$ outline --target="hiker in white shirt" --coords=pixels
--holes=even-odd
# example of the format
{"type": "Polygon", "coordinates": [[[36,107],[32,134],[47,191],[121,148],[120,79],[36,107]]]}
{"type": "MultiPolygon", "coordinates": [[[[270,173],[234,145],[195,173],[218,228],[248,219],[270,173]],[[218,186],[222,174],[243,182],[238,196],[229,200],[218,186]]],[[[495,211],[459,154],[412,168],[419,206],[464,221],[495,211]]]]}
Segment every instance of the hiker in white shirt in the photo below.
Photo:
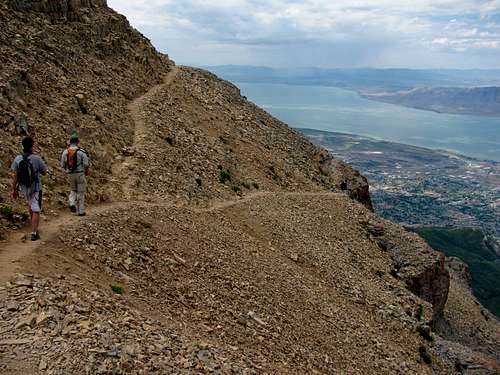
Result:
{"type": "Polygon", "coordinates": [[[61,167],[67,171],[70,185],[69,205],[71,212],[78,213],[79,216],[85,216],[85,204],[86,182],[86,178],[89,174],[90,161],[89,160],[88,154],[84,149],[79,147],[79,140],[78,136],[74,135],[70,137],[70,144],[67,149],[64,150],[61,157],[61,167]]]}

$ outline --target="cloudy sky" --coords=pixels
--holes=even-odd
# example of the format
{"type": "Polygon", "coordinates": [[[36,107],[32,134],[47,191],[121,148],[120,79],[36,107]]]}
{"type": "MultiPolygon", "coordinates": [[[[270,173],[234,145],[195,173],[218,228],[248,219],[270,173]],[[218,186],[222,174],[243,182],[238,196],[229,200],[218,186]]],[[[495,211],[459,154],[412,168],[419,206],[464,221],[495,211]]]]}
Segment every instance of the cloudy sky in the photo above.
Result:
{"type": "Polygon", "coordinates": [[[132,25],[148,37],[157,48],[180,64],[201,65],[243,64],[279,67],[302,66],[335,67],[399,67],[422,68],[500,68],[500,0],[266,0],[108,0],[108,5],[128,17],[132,25]]]}

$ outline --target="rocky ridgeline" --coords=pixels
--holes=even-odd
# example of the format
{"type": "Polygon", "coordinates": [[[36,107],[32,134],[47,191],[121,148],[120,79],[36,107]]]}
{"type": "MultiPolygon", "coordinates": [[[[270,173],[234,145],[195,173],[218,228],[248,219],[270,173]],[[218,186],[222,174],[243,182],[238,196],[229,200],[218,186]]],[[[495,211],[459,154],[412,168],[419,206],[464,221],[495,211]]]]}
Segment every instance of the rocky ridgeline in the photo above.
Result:
{"type": "Polygon", "coordinates": [[[339,190],[340,181],[345,178],[349,181],[351,196],[371,208],[367,179],[342,162],[334,159],[328,152],[312,144],[297,132],[242,97],[238,88],[205,71],[181,66],[172,82],[149,96],[138,114],[138,120],[145,129],[142,140],[132,151],[140,163],[131,167],[130,175],[137,177],[132,190],[136,197],[180,199],[191,202],[206,203],[213,199],[227,199],[258,191],[314,191],[339,190]]]}
{"type": "Polygon", "coordinates": [[[47,0],[37,1],[15,0],[8,0],[8,5],[13,9],[19,11],[28,11],[47,14],[51,21],[68,21],[72,22],[79,21],[91,21],[86,14],[90,8],[107,7],[106,0],[47,0]]]}
{"type": "Polygon", "coordinates": [[[206,72],[184,67],[172,86],[161,91],[141,113],[149,129],[147,142],[142,142],[142,148],[133,146],[134,121],[127,108],[131,100],[162,80],[174,65],[167,57],[157,53],[148,41],[129,26],[125,18],[98,2],[1,2],[0,15],[7,27],[0,31],[2,67],[0,85],[0,163],[0,200],[8,201],[9,189],[8,165],[18,151],[21,138],[28,133],[36,137],[42,155],[55,172],[45,179],[47,203],[65,205],[65,175],[58,169],[58,158],[69,134],[76,132],[80,135],[93,160],[93,171],[89,186],[89,201],[119,200],[124,196],[116,191],[124,187],[123,181],[133,174],[142,186],[133,186],[138,196],[167,194],[170,198],[205,203],[211,199],[242,195],[250,190],[263,189],[311,190],[335,188],[343,178],[348,178],[352,197],[371,207],[366,179],[341,161],[335,160],[326,151],[314,146],[297,133],[241,97],[238,89],[206,72]],[[134,155],[141,160],[140,168],[122,168],[128,158],[134,155]],[[79,17],[64,16],[65,12],[77,12],[79,17]],[[230,175],[221,178],[226,171],[230,175]]]}

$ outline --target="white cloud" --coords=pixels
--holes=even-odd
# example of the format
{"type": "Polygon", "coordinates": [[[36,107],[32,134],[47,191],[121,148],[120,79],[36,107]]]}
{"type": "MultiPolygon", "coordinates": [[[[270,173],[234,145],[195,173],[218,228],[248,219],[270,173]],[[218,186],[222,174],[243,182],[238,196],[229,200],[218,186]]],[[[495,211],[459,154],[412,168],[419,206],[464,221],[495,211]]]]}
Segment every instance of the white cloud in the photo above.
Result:
{"type": "MultiPolygon", "coordinates": [[[[224,49],[240,54],[243,61],[233,61],[237,56],[233,57],[230,62],[255,64],[270,57],[261,55],[278,51],[286,52],[286,48],[314,48],[316,54],[309,64],[314,66],[321,48],[340,48],[345,52],[350,44],[352,49],[362,48],[373,55],[373,63],[380,61],[380,53],[395,56],[399,48],[403,56],[410,49],[419,49],[423,62],[427,51],[429,58],[437,52],[462,53],[483,50],[493,51],[499,48],[500,34],[500,0],[320,0],[152,0],[109,0],[109,5],[127,16],[132,24],[175,57],[192,62],[196,59],[196,52],[205,51],[210,46],[221,56],[220,65],[228,61],[221,60],[232,53],[223,53],[224,49]],[[194,49],[193,45],[204,45],[203,49],[194,49]],[[240,53],[245,45],[248,53],[240,53]]],[[[352,51],[352,65],[371,64],[356,51],[352,51]]],[[[200,64],[217,56],[198,56],[200,64]]]]}

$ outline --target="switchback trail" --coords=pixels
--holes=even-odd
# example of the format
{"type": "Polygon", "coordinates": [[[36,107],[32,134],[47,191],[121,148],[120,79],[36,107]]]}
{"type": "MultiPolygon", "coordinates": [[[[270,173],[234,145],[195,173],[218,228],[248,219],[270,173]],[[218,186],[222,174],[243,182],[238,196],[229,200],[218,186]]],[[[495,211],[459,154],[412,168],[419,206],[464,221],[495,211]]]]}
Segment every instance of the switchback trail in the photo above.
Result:
{"type": "MultiPolygon", "coordinates": [[[[32,253],[36,248],[45,244],[45,242],[57,234],[63,225],[70,225],[77,222],[80,218],[65,212],[60,211],[57,216],[41,221],[40,230],[42,238],[40,241],[32,242],[27,234],[22,235],[21,231],[16,231],[10,234],[5,242],[0,242],[0,284],[9,280],[16,272],[18,268],[17,262],[22,258],[32,253]]],[[[142,109],[149,99],[156,94],[159,90],[173,81],[179,70],[178,66],[174,66],[170,72],[166,75],[164,80],[161,84],[154,86],[143,95],[135,99],[127,106],[134,123],[134,128],[133,147],[134,151],[140,150],[143,145],[147,132],[142,109]]],[[[132,156],[126,158],[121,164],[113,168],[113,174],[122,180],[126,181],[123,185],[124,198],[128,200],[131,196],[131,190],[135,182],[135,177],[127,170],[134,170],[138,160],[132,156]]],[[[120,207],[125,203],[121,202],[117,202],[110,204],[104,204],[92,207],[90,211],[90,217],[95,214],[114,207],[120,207]]]]}
{"type": "MultiPolygon", "coordinates": [[[[174,80],[179,70],[178,66],[173,68],[166,76],[163,83],[152,87],[149,91],[129,104],[128,109],[135,125],[133,143],[134,155],[127,157],[118,165],[113,168],[113,174],[118,178],[125,181],[123,185],[123,200],[107,204],[103,204],[90,207],[89,214],[86,218],[80,218],[69,213],[60,211],[57,216],[42,220],[40,232],[42,239],[36,242],[30,241],[29,236],[18,231],[11,233],[5,242],[0,242],[1,247],[0,254],[0,285],[8,280],[19,270],[19,261],[24,257],[30,254],[38,248],[45,245],[48,241],[59,233],[62,227],[76,223],[80,220],[89,220],[95,215],[114,208],[126,208],[130,204],[137,177],[135,172],[138,164],[138,154],[144,151],[147,132],[144,107],[153,96],[160,90],[174,80]]],[[[236,200],[222,201],[216,201],[206,208],[187,207],[195,213],[221,210],[263,197],[272,195],[281,196],[329,196],[342,194],[323,192],[312,193],[304,192],[258,192],[236,200]]],[[[147,202],[136,200],[139,204],[162,204],[159,202],[147,202]]],[[[169,203],[164,206],[177,205],[174,203],[169,203]]]]}

